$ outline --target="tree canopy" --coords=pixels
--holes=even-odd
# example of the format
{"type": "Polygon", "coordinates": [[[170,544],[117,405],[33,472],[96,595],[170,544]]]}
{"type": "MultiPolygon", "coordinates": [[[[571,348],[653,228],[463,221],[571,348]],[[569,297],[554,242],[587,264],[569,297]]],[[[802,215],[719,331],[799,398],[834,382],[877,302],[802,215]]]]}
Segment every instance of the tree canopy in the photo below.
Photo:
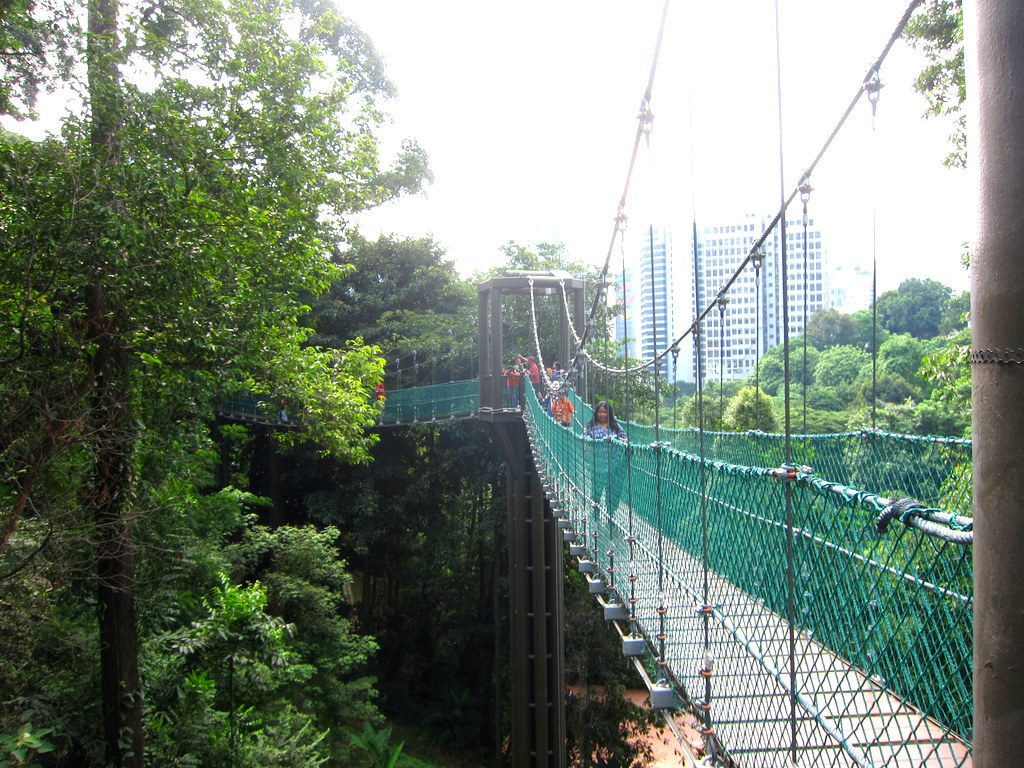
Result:
{"type": "Polygon", "coordinates": [[[952,148],[943,163],[949,167],[966,167],[967,157],[966,116],[962,109],[967,96],[964,63],[963,19],[962,0],[927,0],[921,9],[911,17],[904,34],[911,44],[922,49],[928,62],[915,79],[915,89],[927,98],[926,116],[955,115],[955,126],[950,138],[952,148]]]}
{"type": "Polygon", "coordinates": [[[939,334],[941,325],[952,296],[952,290],[947,286],[933,279],[910,278],[902,283],[896,290],[884,292],[875,302],[880,325],[892,334],[909,334],[918,339],[929,339],[939,334]]]}
{"type": "MultiPolygon", "coordinates": [[[[392,169],[381,169],[374,131],[384,117],[378,105],[391,91],[371,41],[329,4],[235,1],[226,4],[128,5],[90,3],[84,30],[42,7],[73,47],[88,54],[74,76],[82,105],[66,119],[61,137],[33,143],[7,133],[0,138],[0,282],[0,389],[11,416],[0,425],[0,554],[8,571],[44,540],[54,543],[32,567],[62,572],[75,589],[50,596],[56,616],[95,590],[100,636],[92,645],[104,705],[100,728],[75,743],[106,743],[106,760],[117,766],[140,766],[145,752],[138,632],[157,622],[198,619],[195,612],[168,618],[152,590],[139,588],[139,573],[172,566],[157,530],[191,545],[204,533],[188,518],[211,483],[209,466],[216,457],[207,437],[219,401],[240,391],[272,397],[296,427],[274,433],[284,444],[305,440],[345,461],[363,461],[376,438],[366,430],[378,413],[367,394],[383,373],[379,352],[352,338],[328,348],[312,345],[302,319],[311,300],[343,272],[330,258],[351,213],[414,189],[426,170],[424,154],[410,144],[392,169]]],[[[7,65],[0,97],[28,104],[34,88],[60,75],[58,59],[34,57],[30,74],[7,65]]],[[[220,611],[210,595],[247,603],[253,616],[264,611],[257,594],[218,585],[212,567],[189,585],[207,597],[210,616],[220,611]]],[[[18,694],[24,708],[54,693],[50,676],[40,676],[18,694]]],[[[9,42],[34,6],[17,3],[0,31],[9,42]]],[[[303,717],[281,720],[301,730],[303,717]]]]}

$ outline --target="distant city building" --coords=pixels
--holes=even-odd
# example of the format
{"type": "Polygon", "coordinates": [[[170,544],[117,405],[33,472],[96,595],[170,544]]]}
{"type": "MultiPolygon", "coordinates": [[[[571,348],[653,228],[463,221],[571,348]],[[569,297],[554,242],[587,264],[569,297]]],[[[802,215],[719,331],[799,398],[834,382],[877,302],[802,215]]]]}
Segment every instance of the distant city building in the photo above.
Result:
{"type": "MultiPolygon", "coordinates": [[[[616,330],[624,349],[628,344],[630,356],[648,359],[667,349],[689,329],[696,317],[720,294],[727,300],[709,312],[701,323],[701,370],[703,381],[744,379],[767,350],[783,342],[784,311],[788,316],[789,336],[801,335],[806,321],[820,308],[832,306],[835,300],[829,289],[826,253],[820,228],[809,218],[805,231],[802,219],[786,220],[786,287],[783,291],[782,227],[778,225],[764,242],[760,269],[749,265],[726,287],[770,222],[772,217],[750,214],[744,218],[699,229],[696,250],[691,235],[677,241],[670,230],[657,226],[625,266],[625,318],[620,318],[616,330]]],[[[661,371],[669,381],[697,381],[696,349],[692,332],[679,345],[678,366],[670,353],[661,371]]]]}
{"type": "MultiPolygon", "coordinates": [[[[645,232],[645,245],[627,261],[616,292],[624,302],[625,313],[617,319],[616,331],[621,353],[629,357],[649,360],[667,349],[680,334],[680,327],[684,327],[693,319],[690,315],[692,291],[692,261],[687,258],[688,246],[681,255],[675,251],[672,232],[663,227],[650,227],[645,232]]],[[[664,355],[659,371],[670,383],[680,378],[691,381],[692,346],[688,338],[679,348],[679,353],[664,355]]]]}
{"type": "Polygon", "coordinates": [[[830,284],[831,306],[845,314],[851,314],[860,310],[868,309],[872,306],[873,284],[873,277],[871,269],[861,266],[851,266],[836,265],[831,269],[830,284]]]}

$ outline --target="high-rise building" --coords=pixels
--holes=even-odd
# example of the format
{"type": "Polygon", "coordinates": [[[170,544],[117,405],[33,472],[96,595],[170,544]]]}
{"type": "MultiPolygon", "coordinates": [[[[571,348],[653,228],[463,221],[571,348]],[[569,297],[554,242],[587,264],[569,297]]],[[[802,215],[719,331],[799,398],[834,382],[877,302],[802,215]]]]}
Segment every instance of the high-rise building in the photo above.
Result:
{"type": "Polygon", "coordinates": [[[874,276],[870,268],[862,266],[849,266],[837,265],[832,268],[830,280],[831,306],[836,309],[846,314],[851,314],[859,310],[870,309],[873,302],[874,276]]]}
{"type": "MultiPolygon", "coordinates": [[[[628,357],[649,360],[669,349],[679,335],[680,326],[685,325],[690,308],[688,285],[693,285],[685,252],[679,255],[675,252],[672,232],[666,228],[653,226],[644,231],[643,244],[627,261],[616,288],[625,310],[617,320],[616,331],[622,353],[628,357]]],[[[693,381],[690,373],[692,349],[687,339],[677,347],[679,352],[664,354],[658,371],[671,383],[680,378],[693,381]]]]}
{"type": "Polygon", "coordinates": [[[785,251],[781,222],[762,243],[760,259],[752,259],[739,274],[737,270],[771,221],[771,217],[751,214],[738,220],[699,228],[696,249],[691,236],[675,240],[671,231],[656,226],[625,267],[626,317],[618,323],[619,340],[629,340],[629,356],[650,359],[666,349],[692,326],[694,320],[720,295],[723,299],[701,319],[699,345],[691,332],[681,341],[677,367],[670,353],[662,370],[668,380],[698,381],[697,348],[700,352],[700,377],[703,381],[740,379],[748,375],[765,351],[783,342],[783,323],[788,322],[790,338],[799,335],[814,312],[833,303],[827,281],[826,256],[821,230],[812,220],[793,219],[785,221],[785,251]]]}

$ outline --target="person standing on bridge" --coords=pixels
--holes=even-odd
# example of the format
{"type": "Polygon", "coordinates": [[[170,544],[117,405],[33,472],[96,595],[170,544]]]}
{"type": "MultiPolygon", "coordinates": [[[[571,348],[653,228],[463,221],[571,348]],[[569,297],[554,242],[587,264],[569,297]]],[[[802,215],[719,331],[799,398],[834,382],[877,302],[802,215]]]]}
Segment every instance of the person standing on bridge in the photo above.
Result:
{"type": "Polygon", "coordinates": [[[517,409],[520,407],[519,398],[519,391],[521,384],[522,376],[520,371],[517,367],[517,361],[514,359],[504,371],[503,375],[507,389],[508,397],[508,407],[512,409],[517,409]]]}
{"type": "Polygon", "coordinates": [[[575,410],[573,403],[566,395],[560,382],[554,382],[551,386],[551,399],[550,412],[555,421],[564,427],[570,427],[575,410]]]}
{"type": "Polygon", "coordinates": [[[609,514],[613,514],[618,507],[622,492],[622,452],[611,445],[612,440],[626,441],[626,434],[615,418],[610,403],[602,400],[595,405],[593,415],[584,428],[583,435],[588,438],[605,441],[602,446],[596,446],[592,460],[592,475],[591,498],[596,507],[604,492],[609,514]]]}
{"type": "Polygon", "coordinates": [[[538,399],[542,399],[542,386],[540,370],[538,365],[534,356],[527,357],[527,375],[536,395],[538,399]]]}

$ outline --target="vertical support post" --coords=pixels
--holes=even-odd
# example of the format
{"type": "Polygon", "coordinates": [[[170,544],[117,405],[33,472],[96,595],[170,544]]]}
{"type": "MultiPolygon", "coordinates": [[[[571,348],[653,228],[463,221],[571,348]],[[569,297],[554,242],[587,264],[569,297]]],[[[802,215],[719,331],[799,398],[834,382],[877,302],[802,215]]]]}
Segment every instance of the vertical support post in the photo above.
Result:
{"type": "Polygon", "coordinates": [[[478,370],[477,374],[480,382],[480,407],[485,407],[485,403],[489,405],[488,396],[490,382],[489,377],[492,366],[490,364],[490,332],[489,319],[491,292],[478,287],[478,370]]]}
{"type": "Polygon", "coordinates": [[[478,337],[480,396],[479,407],[483,409],[497,409],[503,406],[502,380],[501,376],[502,368],[502,289],[483,285],[478,287],[478,337]]]}
{"type": "MultiPolygon", "coordinates": [[[[584,285],[581,284],[578,288],[574,289],[572,293],[573,300],[571,304],[573,312],[573,322],[576,329],[582,334],[586,322],[585,297],[585,292],[584,285]]],[[[579,376],[576,386],[577,393],[586,401],[589,401],[589,393],[587,389],[585,372],[579,376]]],[[[584,367],[587,362],[583,362],[584,367]]]]}
{"type": "Polygon", "coordinates": [[[512,684],[512,719],[511,748],[513,768],[566,768],[564,690],[564,611],[561,532],[548,504],[531,458],[522,423],[493,425],[507,456],[509,543],[510,665],[512,684]]]}
{"type": "Polygon", "coordinates": [[[559,314],[559,341],[556,359],[561,363],[563,367],[567,366],[570,353],[569,336],[569,319],[563,310],[559,314]]]}
{"type": "Polygon", "coordinates": [[[975,599],[974,606],[974,768],[995,768],[1016,764],[1024,753],[1024,667],[1020,660],[1024,641],[1024,583],[1019,565],[1024,561],[1024,442],[1024,292],[1024,98],[1024,48],[1020,44],[1024,7],[1018,0],[980,0],[964,4],[970,122],[971,159],[978,191],[978,231],[972,259],[972,378],[974,453],[973,469],[974,517],[979,521],[974,538],[975,599]]]}
{"type": "Polygon", "coordinates": [[[531,704],[530,665],[526,662],[531,654],[531,640],[528,598],[529,586],[526,568],[529,534],[524,522],[528,515],[525,482],[521,465],[514,456],[506,454],[509,605],[510,609],[509,626],[510,637],[509,658],[511,690],[511,720],[510,749],[513,768],[530,768],[531,747],[534,741],[534,731],[531,704]]]}
{"type": "Polygon", "coordinates": [[[497,409],[502,408],[504,404],[504,394],[502,390],[503,379],[502,374],[505,365],[503,345],[503,319],[502,315],[503,293],[501,289],[496,287],[492,289],[491,302],[491,336],[490,340],[491,366],[488,372],[491,384],[490,389],[490,407],[497,409]]]}
{"type": "MultiPolygon", "coordinates": [[[[511,761],[513,768],[566,768],[566,744],[564,658],[563,536],[546,498],[532,458],[522,413],[503,409],[502,297],[506,294],[524,294],[536,280],[546,281],[549,288],[566,281],[573,291],[577,316],[582,323],[583,284],[569,275],[513,273],[478,285],[478,332],[480,355],[480,409],[478,414],[506,459],[509,559],[511,718],[511,761]]],[[[567,324],[563,324],[559,351],[569,349],[567,324]]]]}

